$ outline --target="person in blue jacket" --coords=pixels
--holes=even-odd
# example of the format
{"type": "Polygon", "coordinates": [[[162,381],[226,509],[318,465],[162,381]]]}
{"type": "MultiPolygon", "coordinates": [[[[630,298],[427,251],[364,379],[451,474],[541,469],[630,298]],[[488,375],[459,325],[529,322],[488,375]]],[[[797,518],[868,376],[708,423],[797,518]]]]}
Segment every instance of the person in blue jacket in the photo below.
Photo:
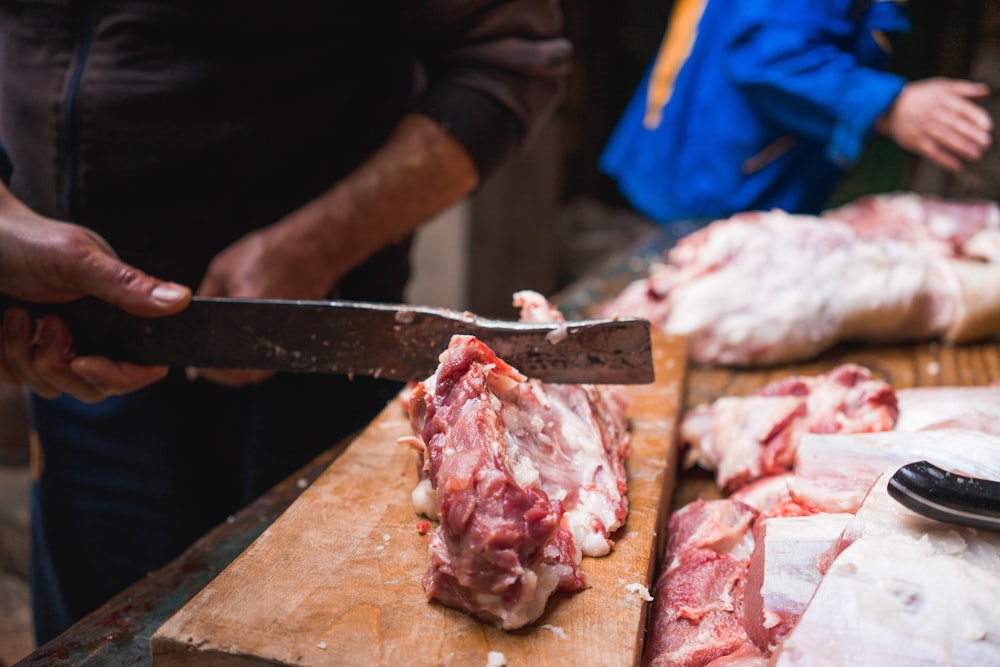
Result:
{"type": "Polygon", "coordinates": [[[822,211],[845,172],[856,162],[875,133],[885,134],[905,149],[955,172],[967,161],[977,160],[991,143],[992,120],[974,100],[989,95],[985,85],[968,81],[935,78],[913,81],[886,71],[893,37],[911,28],[904,2],[844,0],[677,0],[664,41],[611,135],[597,167],[616,181],[619,189],[636,210],[658,223],[695,218],[719,219],[740,211],[778,208],[789,212],[813,214],[822,211]]]}

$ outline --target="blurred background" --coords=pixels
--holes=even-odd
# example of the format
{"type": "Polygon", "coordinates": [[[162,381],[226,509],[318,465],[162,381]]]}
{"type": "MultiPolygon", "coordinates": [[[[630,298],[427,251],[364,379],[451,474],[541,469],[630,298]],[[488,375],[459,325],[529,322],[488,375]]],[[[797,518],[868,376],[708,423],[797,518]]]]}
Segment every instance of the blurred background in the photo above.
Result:
{"type": "MultiPolygon", "coordinates": [[[[482,315],[515,318],[510,296],[518,289],[533,289],[548,295],[555,293],[638,241],[652,225],[628,207],[610,180],[595,169],[598,155],[663,36],[672,3],[661,0],[620,0],[616,2],[563,2],[567,35],[577,50],[566,98],[551,123],[535,137],[526,151],[508,164],[483,189],[437,218],[419,234],[415,255],[415,275],[407,293],[410,302],[472,310],[482,315]]],[[[18,390],[0,384],[0,667],[11,665],[34,648],[27,594],[29,442],[23,394],[18,390]]],[[[938,75],[981,81],[1000,91],[1000,3],[983,0],[910,0],[913,31],[895,50],[893,70],[914,78],[938,75]]],[[[1000,151],[996,135],[992,150],[978,165],[955,177],[914,159],[886,139],[875,142],[839,189],[835,205],[869,193],[908,190],[951,197],[1000,198],[1000,151]]],[[[994,93],[985,103],[996,121],[1000,121],[1000,95],[994,93]]]]}

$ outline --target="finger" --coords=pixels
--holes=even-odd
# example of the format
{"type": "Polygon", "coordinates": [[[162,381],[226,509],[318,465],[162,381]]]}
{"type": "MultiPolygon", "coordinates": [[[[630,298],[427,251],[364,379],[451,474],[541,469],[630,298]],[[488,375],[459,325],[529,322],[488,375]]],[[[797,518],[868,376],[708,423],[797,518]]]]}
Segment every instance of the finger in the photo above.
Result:
{"type": "Polygon", "coordinates": [[[168,366],[143,366],[127,362],[115,362],[105,357],[95,356],[79,356],[71,362],[70,367],[73,372],[104,397],[123,394],[143,388],[166,377],[169,371],[168,366]]]}
{"type": "Polygon", "coordinates": [[[961,171],[962,167],[962,163],[956,158],[942,149],[938,143],[933,140],[921,145],[920,153],[925,157],[937,165],[948,171],[953,172],[961,171]]]}
{"type": "Polygon", "coordinates": [[[104,399],[106,395],[90,383],[73,372],[70,365],[75,355],[72,349],[73,338],[66,324],[57,316],[46,316],[38,321],[33,349],[34,350],[33,365],[39,377],[46,383],[61,393],[66,393],[90,404],[104,399]]]}
{"type": "Polygon", "coordinates": [[[981,143],[975,139],[970,138],[954,128],[940,137],[939,142],[945,149],[962,159],[968,161],[976,161],[980,159],[986,147],[981,143]]]}
{"type": "Polygon", "coordinates": [[[965,118],[959,117],[948,125],[950,132],[979,147],[980,150],[984,150],[989,147],[992,142],[992,138],[991,133],[983,130],[976,123],[972,122],[965,118]]]}
{"type": "Polygon", "coordinates": [[[989,96],[990,92],[989,86],[985,84],[976,82],[961,80],[947,79],[945,82],[949,90],[964,97],[977,99],[981,99],[989,96]]]}
{"type": "Polygon", "coordinates": [[[246,370],[244,369],[223,369],[199,368],[194,371],[197,377],[202,378],[214,383],[226,386],[237,388],[261,383],[265,380],[274,375],[273,371],[246,370]]]}
{"type": "Polygon", "coordinates": [[[0,381],[11,385],[20,386],[20,382],[14,375],[11,369],[7,364],[4,352],[4,339],[2,318],[0,321],[0,381]]]}
{"type": "Polygon", "coordinates": [[[993,129],[993,121],[991,116],[987,111],[977,104],[969,101],[964,98],[947,98],[943,106],[955,116],[954,122],[962,122],[971,125],[989,139],[993,129]]]}
{"type": "Polygon", "coordinates": [[[155,278],[109,255],[95,254],[91,262],[75,265],[72,278],[83,292],[92,295],[135,315],[146,317],[152,317],[172,314],[184,309],[190,303],[191,289],[185,286],[155,278]]]}
{"type": "Polygon", "coordinates": [[[983,152],[989,145],[989,136],[985,135],[977,128],[956,115],[944,114],[935,118],[935,122],[929,125],[926,136],[937,144],[938,148],[966,161],[976,161],[981,157],[983,152]]]}
{"type": "Polygon", "coordinates": [[[44,398],[56,398],[60,391],[39,376],[34,366],[34,353],[33,344],[38,336],[47,335],[44,329],[35,330],[35,325],[29,313],[24,308],[12,307],[7,310],[3,319],[3,354],[7,367],[17,384],[25,385],[44,398]]]}

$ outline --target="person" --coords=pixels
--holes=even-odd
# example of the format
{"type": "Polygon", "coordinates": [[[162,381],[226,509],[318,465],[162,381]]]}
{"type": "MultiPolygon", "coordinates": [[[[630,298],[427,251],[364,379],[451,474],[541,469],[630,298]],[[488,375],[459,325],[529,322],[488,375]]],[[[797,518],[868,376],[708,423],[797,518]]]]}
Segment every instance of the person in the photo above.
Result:
{"type": "Polygon", "coordinates": [[[907,32],[911,24],[903,2],[880,0],[796,0],[779,4],[766,0],[677,0],[661,47],[614,128],[598,160],[598,169],[614,180],[620,192],[637,211],[658,224],[685,219],[721,219],[740,211],[778,208],[791,213],[817,214],[824,209],[845,173],[858,161],[873,135],[885,134],[905,149],[948,170],[959,170],[965,162],[979,159],[991,142],[992,119],[976,101],[989,93],[985,85],[969,81],[935,78],[911,81],[886,71],[893,38],[907,32]]]}
{"type": "MultiPolygon", "coordinates": [[[[401,301],[412,234],[423,221],[474,190],[551,115],[562,94],[572,55],[556,0],[436,0],[381,3],[269,3],[83,2],[60,0],[49,3],[0,2],[0,137],[13,167],[8,188],[0,189],[0,293],[28,301],[57,302],[93,295],[136,315],[161,317],[185,309],[192,296],[401,301]]],[[[371,378],[201,368],[194,380],[181,369],[137,366],[102,357],[76,355],[68,325],[52,315],[35,318],[18,306],[6,308],[0,333],[0,380],[32,389],[31,422],[40,442],[40,474],[33,487],[31,584],[37,641],[43,643],[144,575],[164,565],[202,534],[321,452],[368,423],[399,391],[400,384],[371,378]]]]}

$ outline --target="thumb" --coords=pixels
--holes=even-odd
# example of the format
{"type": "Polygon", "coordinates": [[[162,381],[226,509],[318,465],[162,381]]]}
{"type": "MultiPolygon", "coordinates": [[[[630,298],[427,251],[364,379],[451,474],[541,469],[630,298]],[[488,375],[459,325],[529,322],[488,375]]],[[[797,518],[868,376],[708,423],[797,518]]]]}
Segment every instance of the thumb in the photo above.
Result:
{"type": "Polygon", "coordinates": [[[98,298],[134,315],[142,317],[152,317],[169,315],[181,311],[189,305],[192,295],[190,288],[177,283],[161,280],[151,276],[111,256],[101,255],[89,267],[85,275],[79,276],[79,287],[80,291],[98,298]]]}

